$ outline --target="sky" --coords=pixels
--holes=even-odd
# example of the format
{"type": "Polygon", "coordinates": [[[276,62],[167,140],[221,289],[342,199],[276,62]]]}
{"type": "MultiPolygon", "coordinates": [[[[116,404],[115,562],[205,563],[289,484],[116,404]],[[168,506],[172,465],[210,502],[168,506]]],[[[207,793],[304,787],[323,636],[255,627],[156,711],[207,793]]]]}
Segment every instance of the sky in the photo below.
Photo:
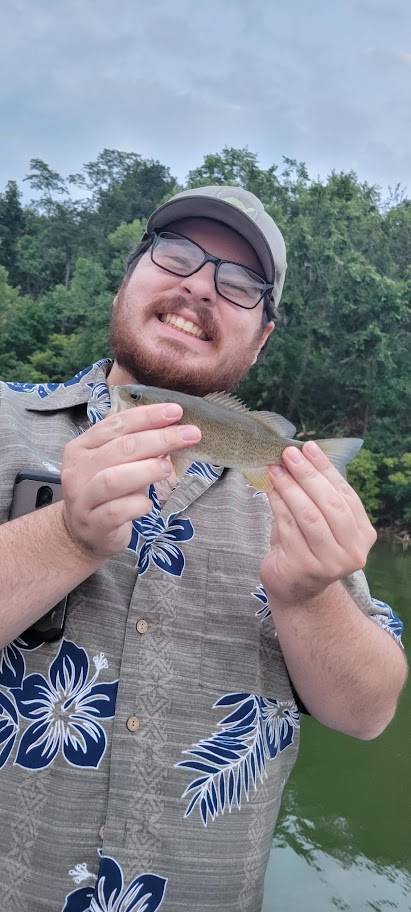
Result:
{"type": "Polygon", "coordinates": [[[280,4],[274,0],[132,0],[0,0],[0,121],[1,125],[0,192],[10,178],[16,180],[27,196],[29,189],[21,180],[29,172],[30,158],[41,158],[63,176],[79,171],[83,163],[93,161],[104,147],[130,151],[163,162],[180,181],[211,152],[220,152],[224,146],[246,147],[257,155],[260,166],[281,165],[282,155],[305,162],[311,176],[324,178],[333,170],[354,170],[360,179],[381,186],[384,191],[398,183],[410,193],[411,183],[411,4],[409,0],[292,0],[280,4]]]}

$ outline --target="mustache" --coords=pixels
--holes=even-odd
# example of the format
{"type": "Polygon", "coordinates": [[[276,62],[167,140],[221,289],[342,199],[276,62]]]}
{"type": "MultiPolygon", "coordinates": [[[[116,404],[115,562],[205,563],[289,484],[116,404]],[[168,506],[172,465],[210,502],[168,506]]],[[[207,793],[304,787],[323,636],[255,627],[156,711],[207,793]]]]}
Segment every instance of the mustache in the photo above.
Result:
{"type": "Polygon", "coordinates": [[[168,313],[172,312],[178,314],[183,310],[189,308],[203,331],[209,339],[214,339],[218,338],[219,329],[211,309],[204,305],[198,304],[194,305],[181,295],[167,295],[161,294],[152,299],[152,310],[157,314],[168,313]]]}

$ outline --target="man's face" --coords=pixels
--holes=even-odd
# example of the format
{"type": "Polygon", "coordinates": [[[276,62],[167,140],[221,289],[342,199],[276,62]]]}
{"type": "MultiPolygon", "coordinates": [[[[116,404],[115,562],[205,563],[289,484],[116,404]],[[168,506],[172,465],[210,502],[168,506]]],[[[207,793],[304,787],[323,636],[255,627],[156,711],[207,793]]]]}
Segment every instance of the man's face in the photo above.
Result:
{"type": "MultiPolygon", "coordinates": [[[[196,273],[188,277],[174,276],[152,262],[149,249],[141,258],[126,284],[122,286],[114,303],[111,340],[115,362],[110,374],[110,384],[135,382],[182,391],[202,396],[209,392],[234,389],[247,372],[273,328],[272,322],[262,327],[263,301],[249,311],[230,303],[217,293],[214,282],[215,264],[207,263],[196,273]],[[185,330],[165,321],[171,319],[181,316],[186,321],[185,330]],[[189,323],[201,331],[201,337],[190,333],[189,323]]],[[[255,252],[245,239],[229,228],[212,220],[196,218],[181,220],[167,226],[167,230],[183,234],[199,244],[210,253],[220,258],[236,261],[262,275],[261,266],[255,252]]]]}

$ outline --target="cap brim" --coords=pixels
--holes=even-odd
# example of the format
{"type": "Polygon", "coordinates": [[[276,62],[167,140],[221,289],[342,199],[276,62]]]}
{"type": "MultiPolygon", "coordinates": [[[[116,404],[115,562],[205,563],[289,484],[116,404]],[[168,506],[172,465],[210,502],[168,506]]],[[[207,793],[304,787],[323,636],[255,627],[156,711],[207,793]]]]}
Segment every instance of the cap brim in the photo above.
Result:
{"type": "Polygon", "coordinates": [[[262,232],[251,218],[235,206],[217,198],[213,199],[208,196],[203,196],[197,192],[195,196],[188,196],[171,200],[158,208],[149,218],[147,226],[148,231],[161,229],[172,222],[185,218],[198,217],[213,219],[223,223],[237,232],[248,241],[256,253],[261,263],[266,278],[269,283],[274,283],[275,277],[275,266],[271,250],[262,232]]]}

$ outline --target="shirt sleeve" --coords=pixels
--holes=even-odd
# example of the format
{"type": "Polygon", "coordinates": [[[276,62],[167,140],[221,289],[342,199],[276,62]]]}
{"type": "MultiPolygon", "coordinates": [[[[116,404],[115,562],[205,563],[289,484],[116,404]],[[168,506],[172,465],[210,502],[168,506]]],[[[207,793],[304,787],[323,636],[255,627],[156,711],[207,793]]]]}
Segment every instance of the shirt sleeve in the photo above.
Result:
{"type": "Polygon", "coordinates": [[[401,619],[387,603],[371,596],[365,574],[361,571],[356,571],[348,577],[343,580],[344,585],[351,596],[360,609],[382,628],[388,632],[403,649],[402,634],[404,625],[401,619]]]}

